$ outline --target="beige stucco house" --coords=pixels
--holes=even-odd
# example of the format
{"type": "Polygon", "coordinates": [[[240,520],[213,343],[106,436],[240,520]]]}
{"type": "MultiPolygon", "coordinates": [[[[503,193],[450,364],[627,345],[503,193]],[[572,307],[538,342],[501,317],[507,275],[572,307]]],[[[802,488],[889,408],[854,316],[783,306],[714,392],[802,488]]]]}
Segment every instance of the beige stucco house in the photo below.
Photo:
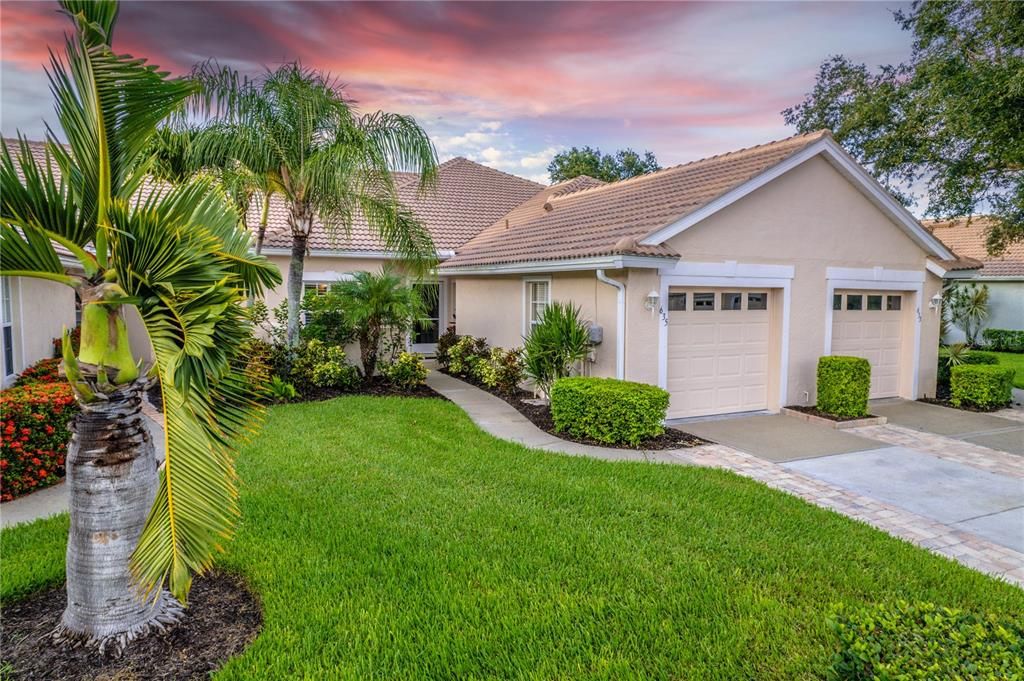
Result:
{"type": "MultiPolygon", "coordinates": [[[[609,185],[585,176],[547,187],[460,158],[443,163],[435,191],[422,192],[413,176],[397,174],[398,194],[432,233],[441,262],[435,282],[438,302],[425,328],[409,340],[413,349],[431,354],[440,329],[453,325],[459,333],[486,337],[493,346],[517,347],[551,300],[566,300],[578,305],[600,339],[584,369],[587,373],[658,384],[671,393],[670,419],[777,409],[786,404],[811,404],[815,398],[815,367],[819,356],[832,353],[865,356],[873,365],[871,397],[918,397],[934,393],[939,326],[937,302],[943,279],[979,265],[959,258],[878,185],[827,133],[814,133],[712,157],[609,185]]],[[[307,288],[322,289],[361,270],[377,270],[396,259],[359,221],[348,235],[314,231],[303,275],[307,288]]],[[[68,302],[40,291],[17,309],[39,311],[30,321],[20,317],[22,348],[56,335],[68,314],[68,302]]],[[[290,245],[284,204],[274,200],[264,252],[287,275],[290,245]]],[[[285,297],[283,286],[266,297],[272,307],[285,297]]],[[[3,290],[26,291],[29,284],[13,282],[3,290]]]]}

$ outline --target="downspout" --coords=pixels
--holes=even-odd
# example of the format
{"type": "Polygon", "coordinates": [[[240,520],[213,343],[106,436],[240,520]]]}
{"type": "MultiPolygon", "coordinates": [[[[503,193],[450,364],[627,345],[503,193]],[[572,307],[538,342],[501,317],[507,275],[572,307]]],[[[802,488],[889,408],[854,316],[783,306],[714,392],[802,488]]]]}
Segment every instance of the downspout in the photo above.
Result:
{"type": "Polygon", "coordinates": [[[596,276],[599,281],[617,288],[617,296],[616,305],[617,309],[616,328],[616,379],[624,380],[625,348],[625,283],[606,277],[604,269],[596,269],[596,276]]]}

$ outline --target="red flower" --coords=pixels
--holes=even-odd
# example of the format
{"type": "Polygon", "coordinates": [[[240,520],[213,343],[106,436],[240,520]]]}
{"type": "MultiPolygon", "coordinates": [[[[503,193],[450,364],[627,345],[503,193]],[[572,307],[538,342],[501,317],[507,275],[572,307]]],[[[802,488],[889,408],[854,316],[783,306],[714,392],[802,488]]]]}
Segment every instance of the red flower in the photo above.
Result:
{"type": "Polygon", "coordinates": [[[48,434],[53,434],[55,430],[51,425],[47,424],[46,424],[44,428],[45,432],[48,434]]]}
{"type": "Polygon", "coordinates": [[[40,469],[38,474],[40,478],[44,478],[47,477],[47,471],[43,469],[40,469]]]}

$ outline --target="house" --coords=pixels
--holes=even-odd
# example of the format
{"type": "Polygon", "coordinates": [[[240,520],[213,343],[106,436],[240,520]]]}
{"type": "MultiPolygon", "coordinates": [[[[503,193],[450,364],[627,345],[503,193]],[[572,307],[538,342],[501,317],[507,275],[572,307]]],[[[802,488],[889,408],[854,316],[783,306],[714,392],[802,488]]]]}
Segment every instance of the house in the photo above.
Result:
{"type": "Polygon", "coordinates": [[[456,294],[458,332],[487,337],[493,345],[516,346],[551,300],[572,300],[603,333],[590,372],[663,386],[670,394],[670,419],[777,409],[786,404],[813,404],[817,358],[828,353],[864,356],[872,362],[871,398],[934,395],[939,326],[938,298],[946,272],[969,266],[925,229],[825,132],[816,132],[713,157],[612,184],[582,178],[548,188],[496,221],[443,262],[438,270],[456,294]]]}
{"type": "MultiPolygon", "coordinates": [[[[987,233],[991,225],[991,219],[985,216],[974,216],[964,219],[944,221],[923,221],[922,224],[951,249],[961,256],[980,261],[981,267],[963,280],[969,283],[985,284],[989,290],[989,317],[982,323],[982,328],[1024,329],[1024,243],[1011,244],[1003,254],[997,257],[989,255],[986,245],[987,233]]],[[[962,330],[954,326],[945,340],[949,342],[963,342],[965,338],[962,330]]]]}
{"type": "MultiPolygon", "coordinates": [[[[438,249],[437,302],[426,328],[411,339],[414,350],[431,353],[439,330],[453,324],[459,333],[486,337],[493,346],[517,347],[552,300],[567,300],[580,307],[599,341],[584,371],[664,386],[671,393],[670,419],[777,409],[784,405],[814,403],[816,360],[823,354],[854,354],[872,362],[871,397],[934,395],[939,326],[938,303],[943,277],[969,275],[978,264],[960,257],[925,229],[824,131],[731,152],[611,184],[585,176],[547,187],[458,158],[441,165],[436,192],[420,192],[415,177],[397,174],[399,196],[429,228],[438,249]]],[[[303,278],[308,288],[321,288],[361,270],[377,270],[396,258],[358,221],[348,235],[313,231],[303,278]]],[[[290,246],[284,203],[273,200],[264,252],[287,275],[290,246]]],[[[285,297],[283,286],[266,296],[271,307],[285,297]]]]}

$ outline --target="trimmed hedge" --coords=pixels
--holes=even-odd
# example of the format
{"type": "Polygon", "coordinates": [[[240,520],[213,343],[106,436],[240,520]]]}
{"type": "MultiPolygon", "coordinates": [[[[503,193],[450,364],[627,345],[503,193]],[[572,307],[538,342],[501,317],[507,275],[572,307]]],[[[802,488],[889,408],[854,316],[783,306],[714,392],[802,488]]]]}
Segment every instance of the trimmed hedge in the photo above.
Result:
{"type": "Polygon", "coordinates": [[[817,369],[817,399],[816,408],[820,411],[840,418],[854,418],[866,416],[868,412],[867,406],[870,390],[870,381],[871,369],[870,364],[866,359],[846,356],[823,356],[819,358],[817,369]]]}
{"type": "Polygon", "coordinates": [[[952,368],[950,388],[951,392],[950,403],[956,406],[970,406],[983,409],[994,409],[1008,405],[1011,401],[1015,370],[1009,367],[981,365],[959,365],[952,368]]]}
{"type": "Polygon", "coordinates": [[[839,649],[833,656],[830,678],[841,681],[944,679],[1024,679],[1024,624],[1017,620],[950,609],[927,603],[912,604],[901,601],[894,604],[879,604],[871,608],[852,609],[837,606],[828,623],[839,639],[839,649]]]}
{"type": "Polygon", "coordinates": [[[609,444],[628,444],[635,446],[646,439],[660,435],[664,432],[663,423],[669,403],[669,392],[655,386],[607,378],[581,377],[566,377],[554,382],[550,395],[551,411],[556,431],[609,444]]]}
{"type": "Polygon", "coordinates": [[[960,364],[951,366],[948,362],[948,358],[940,355],[937,377],[938,384],[943,385],[949,385],[951,376],[951,372],[952,366],[973,365],[995,365],[999,364],[998,356],[991,352],[987,352],[974,350],[967,350],[960,357],[960,364]]]}
{"type": "Polygon", "coordinates": [[[56,383],[32,383],[0,392],[0,479],[0,500],[8,501],[37,489],[55,484],[65,475],[65,459],[71,435],[68,425],[78,410],[72,389],[66,381],[56,383]]]}
{"type": "Polygon", "coordinates": [[[991,350],[998,351],[1020,353],[1024,353],[1024,330],[1013,330],[988,328],[981,333],[983,338],[991,350]]]}

